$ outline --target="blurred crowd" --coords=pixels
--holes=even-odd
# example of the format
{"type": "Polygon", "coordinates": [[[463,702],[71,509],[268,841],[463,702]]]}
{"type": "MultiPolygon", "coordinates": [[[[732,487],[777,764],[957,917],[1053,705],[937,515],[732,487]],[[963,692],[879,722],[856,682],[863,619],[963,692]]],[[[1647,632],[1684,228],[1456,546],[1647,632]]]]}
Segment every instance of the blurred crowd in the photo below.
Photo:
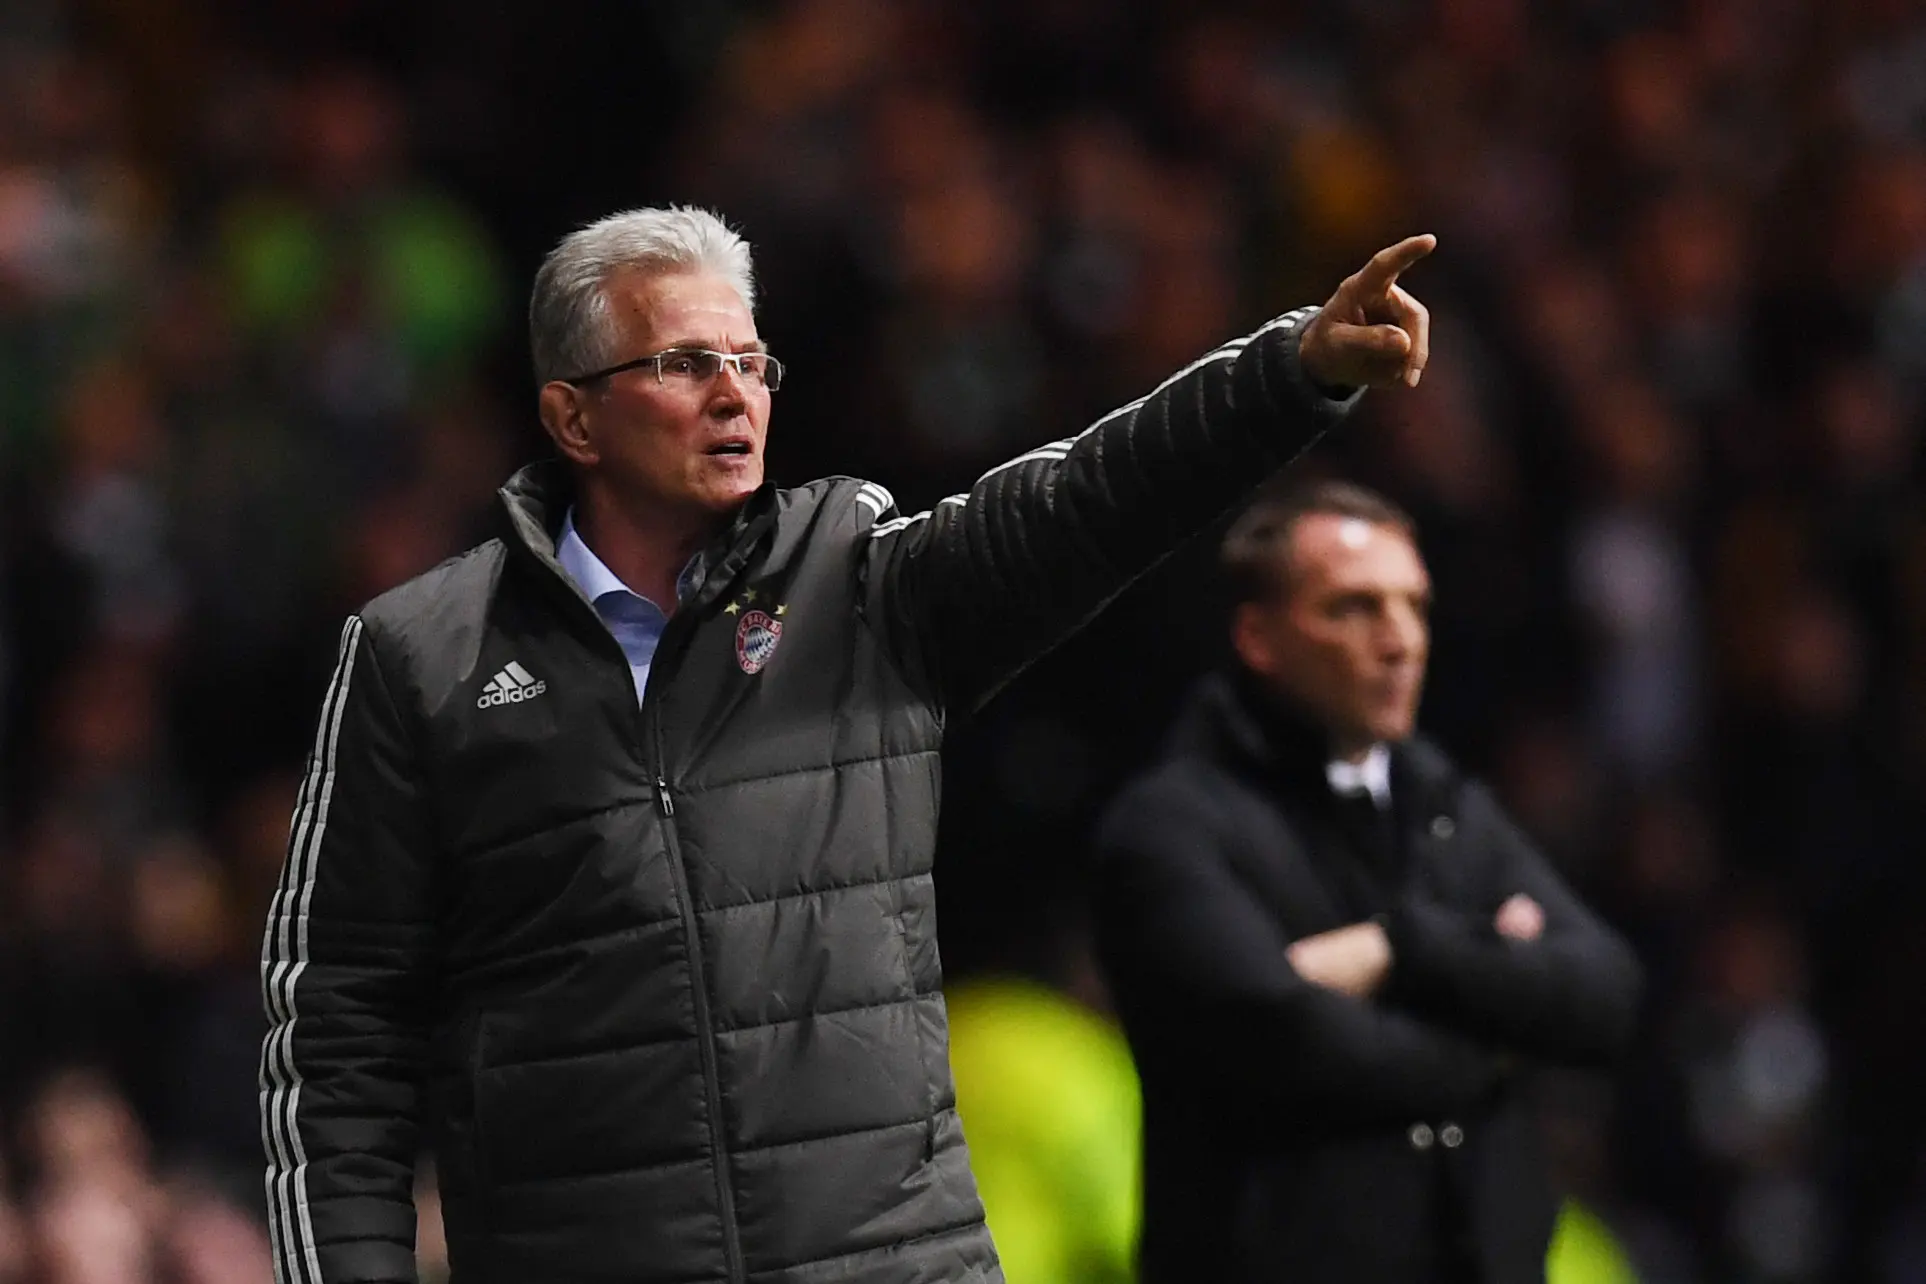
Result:
{"type": "MultiPolygon", "coordinates": [[[[0,1284],[217,1284],[270,1278],[257,1207],[258,944],[299,770],[341,615],[486,533],[493,488],[539,444],[517,315],[534,262],[569,227],[624,205],[687,199],[723,210],[758,246],[765,336],[789,364],[770,447],[779,480],[843,471],[878,478],[917,508],[1027,445],[1069,433],[1226,337],[1327,291],[1382,243],[1428,229],[1442,247],[1407,283],[1434,311],[1435,355],[1420,390],[1380,395],[1306,466],[1378,484],[1415,512],[1440,595],[1426,726],[1495,785],[1523,824],[1638,946],[1653,977],[1640,1049],[1614,1085],[1548,1080],[1545,1113],[1562,1171],[1653,1281],[1926,1281],[1926,933],[1926,509],[1919,433],[1926,395],[1926,2],[1901,0],[1326,0],[1320,5],[1076,0],[785,0],[605,16],[581,3],[508,19],[446,4],[294,3],[265,27],[228,6],[19,0],[0,15],[0,1284]],[[394,42],[449,35],[432,66],[394,42]]],[[[1077,911],[1084,832],[1110,788],[1151,754],[1188,680],[1223,654],[1204,540],[956,734],[943,836],[944,944],[952,975],[1023,971],[1101,1010],[1077,911]]]]}

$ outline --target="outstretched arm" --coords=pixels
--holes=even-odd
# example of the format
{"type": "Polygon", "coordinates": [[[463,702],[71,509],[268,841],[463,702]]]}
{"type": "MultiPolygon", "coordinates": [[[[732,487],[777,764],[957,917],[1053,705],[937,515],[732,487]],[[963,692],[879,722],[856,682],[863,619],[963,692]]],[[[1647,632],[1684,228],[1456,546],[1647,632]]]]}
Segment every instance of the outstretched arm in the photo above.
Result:
{"type": "Polygon", "coordinates": [[[975,707],[1194,533],[1202,529],[1344,417],[1366,385],[1416,381],[1428,357],[1428,316],[1396,281],[1436,243],[1416,236],[1379,253],[1320,309],[1293,311],[1205,355],[1141,398],[1100,419],[1078,436],[1041,446],[987,473],[970,489],[910,518],[879,511],[865,551],[866,610],[944,706],[975,707]]]}
{"type": "Polygon", "coordinates": [[[288,855],[267,924],[262,961],[263,992],[270,1028],[263,1049],[260,1086],[268,1219],[278,1278],[290,1284],[414,1284],[413,1168],[418,1146],[417,1108],[425,1045],[424,962],[430,939],[430,843],[416,758],[363,619],[348,620],[291,828],[288,855]]]}

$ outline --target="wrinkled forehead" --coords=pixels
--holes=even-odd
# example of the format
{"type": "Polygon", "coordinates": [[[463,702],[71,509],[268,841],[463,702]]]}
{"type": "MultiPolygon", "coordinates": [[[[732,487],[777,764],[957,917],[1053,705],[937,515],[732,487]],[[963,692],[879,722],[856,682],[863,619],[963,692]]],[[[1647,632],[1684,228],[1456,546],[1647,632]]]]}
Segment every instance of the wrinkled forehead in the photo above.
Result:
{"type": "Polygon", "coordinates": [[[1294,530],[1290,549],[1293,577],[1300,586],[1400,592],[1423,592],[1429,590],[1429,577],[1423,559],[1410,536],[1399,527],[1341,515],[1318,513],[1300,518],[1294,530]]]}
{"type": "Polygon", "coordinates": [[[630,342],[651,351],[670,346],[693,344],[731,351],[760,346],[754,316],[734,284],[722,275],[696,271],[652,271],[633,267],[617,272],[603,287],[615,332],[630,342]]]}

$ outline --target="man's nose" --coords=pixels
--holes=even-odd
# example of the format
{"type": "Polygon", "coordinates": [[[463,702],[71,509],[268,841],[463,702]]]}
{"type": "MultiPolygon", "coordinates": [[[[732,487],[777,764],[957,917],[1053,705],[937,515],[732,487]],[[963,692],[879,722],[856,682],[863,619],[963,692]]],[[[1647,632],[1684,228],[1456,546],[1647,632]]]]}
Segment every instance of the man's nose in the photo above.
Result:
{"type": "Polygon", "coordinates": [[[711,384],[710,412],[717,417],[733,417],[746,411],[748,392],[746,378],[734,364],[724,363],[717,372],[711,384]]]}
{"type": "Polygon", "coordinates": [[[1424,640],[1425,624],[1418,612],[1408,606],[1394,605],[1385,618],[1385,626],[1381,633],[1381,650],[1385,659],[1396,661],[1404,660],[1419,650],[1424,640]]]}

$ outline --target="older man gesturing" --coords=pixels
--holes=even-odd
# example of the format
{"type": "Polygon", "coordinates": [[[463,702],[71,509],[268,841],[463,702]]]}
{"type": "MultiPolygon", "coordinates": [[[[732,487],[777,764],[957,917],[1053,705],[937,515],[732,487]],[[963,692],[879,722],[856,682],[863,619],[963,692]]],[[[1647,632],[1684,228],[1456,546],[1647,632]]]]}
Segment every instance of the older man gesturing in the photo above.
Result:
{"type": "Polygon", "coordinates": [[[757,334],[749,247],[712,214],[678,207],[620,213],[566,237],[537,273],[530,313],[541,419],[559,454],[507,482],[498,537],[366,605],[345,626],[264,947],[263,1117],[269,1206],[282,1284],[413,1280],[412,1165],[426,1143],[437,1151],[457,1281],[916,1281],[1000,1279],[953,1108],[931,886],[943,720],[980,703],[1168,552],[1340,420],[1363,385],[1416,378],[1427,356],[1426,315],[1394,282],[1433,242],[1415,237],[1373,259],[1324,309],[1293,312],[1206,355],[1077,436],[1036,447],[926,512],[901,517],[883,486],[840,477],[782,490],[764,481],[763,450],[783,367],[757,334]]]}

